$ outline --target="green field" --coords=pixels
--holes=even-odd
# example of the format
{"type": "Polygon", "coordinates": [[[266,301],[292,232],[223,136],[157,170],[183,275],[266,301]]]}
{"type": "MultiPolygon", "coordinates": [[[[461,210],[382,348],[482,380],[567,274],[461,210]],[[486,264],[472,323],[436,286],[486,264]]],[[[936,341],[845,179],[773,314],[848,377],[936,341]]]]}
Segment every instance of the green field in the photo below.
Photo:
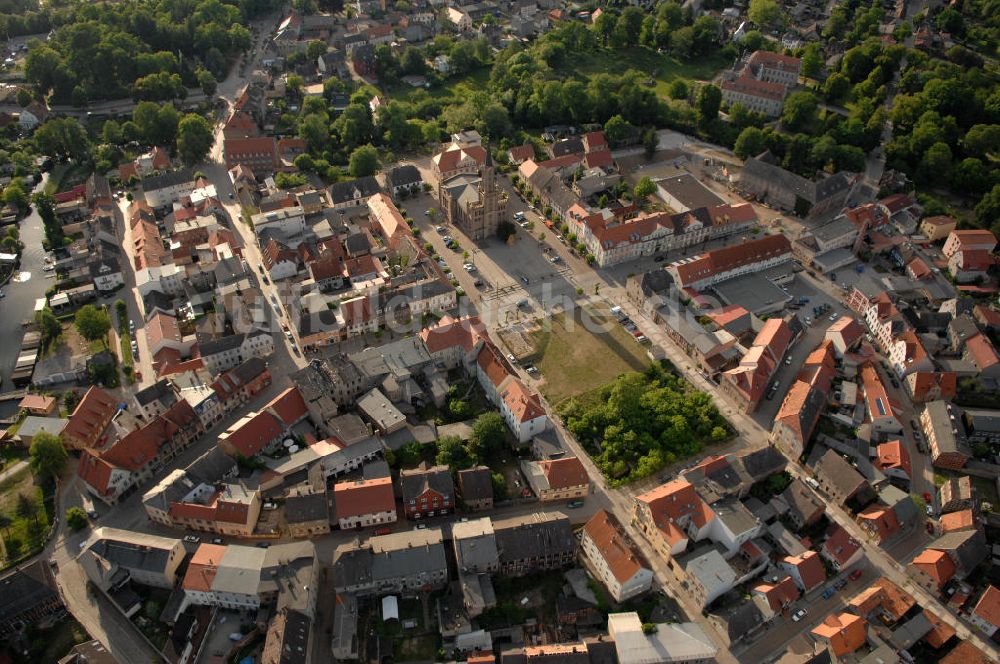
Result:
{"type": "Polygon", "coordinates": [[[678,78],[706,81],[710,80],[727,65],[728,61],[717,53],[687,63],[667,54],[660,54],[644,47],[634,47],[623,51],[599,50],[583,54],[575,54],[572,61],[572,69],[565,72],[568,77],[574,77],[585,81],[600,73],[621,73],[628,69],[635,69],[649,75],[655,82],[655,88],[658,95],[665,97],[669,83],[678,78]]]}
{"type": "Polygon", "coordinates": [[[543,328],[533,335],[535,349],[534,360],[544,380],[540,388],[549,403],[555,406],[567,399],[587,392],[606,384],[622,373],[645,370],[650,363],[645,348],[638,343],[619,325],[610,322],[607,333],[597,334],[586,329],[580,321],[580,310],[576,309],[572,325],[567,325],[566,314],[558,314],[543,322],[543,328]]]}

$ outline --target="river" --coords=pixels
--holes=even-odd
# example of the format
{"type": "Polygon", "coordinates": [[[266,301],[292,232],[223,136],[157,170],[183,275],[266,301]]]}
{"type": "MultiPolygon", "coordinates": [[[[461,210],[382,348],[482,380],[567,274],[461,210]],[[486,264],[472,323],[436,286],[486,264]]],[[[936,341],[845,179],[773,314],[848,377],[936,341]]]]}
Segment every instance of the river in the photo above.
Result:
{"type": "MultiPolygon", "coordinates": [[[[0,374],[3,380],[0,391],[8,391],[14,389],[11,376],[16,363],[24,330],[21,325],[22,321],[32,317],[36,300],[44,296],[46,289],[55,282],[43,270],[45,254],[42,244],[44,234],[42,222],[33,207],[31,213],[19,222],[20,238],[24,246],[18,276],[2,288],[6,296],[0,300],[0,374]]],[[[0,417],[5,418],[13,414],[17,406],[17,401],[0,403],[0,417]]],[[[42,179],[35,190],[40,192],[47,181],[47,174],[43,172],[42,179]]]]}

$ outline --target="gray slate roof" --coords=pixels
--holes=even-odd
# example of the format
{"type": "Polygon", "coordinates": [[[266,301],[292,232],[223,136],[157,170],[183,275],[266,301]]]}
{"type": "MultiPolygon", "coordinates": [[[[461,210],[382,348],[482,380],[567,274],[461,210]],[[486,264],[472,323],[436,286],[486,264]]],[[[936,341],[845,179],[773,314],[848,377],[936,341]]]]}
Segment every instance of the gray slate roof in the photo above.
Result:
{"type": "Polygon", "coordinates": [[[454,486],[450,470],[447,466],[435,466],[427,469],[416,469],[404,470],[400,472],[400,482],[403,500],[406,501],[419,496],[429,489],[433,490],[445,497],[454,497],[454,486]]]}
{"type": "Polygon", "coordinates": [[[549,513],[508,518],[494,521],[494,529],[498,552],[501,563],[529,558],[566,553],[575,551],[575,541],[569,519],[562,515],[557,516],[549,513]]]}

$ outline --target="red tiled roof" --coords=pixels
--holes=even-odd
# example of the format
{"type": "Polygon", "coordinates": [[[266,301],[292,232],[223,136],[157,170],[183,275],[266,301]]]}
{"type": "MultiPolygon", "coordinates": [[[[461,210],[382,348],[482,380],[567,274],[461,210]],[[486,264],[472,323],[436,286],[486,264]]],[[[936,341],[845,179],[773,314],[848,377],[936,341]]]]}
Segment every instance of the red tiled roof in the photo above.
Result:
{"type": "Polygon", "coordinates": [[[710,508],[700,497],[692,484],[681,478],[662,485],[636,497],[636,500],[648,505],[655,524],[671,545],[686,539],[688,535],[678,522],[689,518],[698,530],[714,519],[715,515],[710,508]]]}
{"type": "Polygon", "coordinates": [[[931,548],[927,548],[912,560],[912,564],[932,578],[938,586],[940,588],[954,576],[956,570],[955,565],[951,558],[945,552],[931,548]]]}
{"type": "Polygon", "coordinates": [[[825,552],[841,565],[846,564],[855,553],[861,548],[860,543],[853,538],[842,526],[837,525],[834,530],[827,539],[823,546],[825,552]]]}
{"type": "Polygon", "coordinates": [[[614,162],[611,152],[608,150],[600,150],[586,153],[583,158],[585,168],[609,168],[613,166],[614,162]]]}
{"type": "Polygon", "coordinates": [[[35,394],[27,394],[18,404],[19,408],[36,411],[46,412],[54,408],[56,401],[55,397],[35,394]]]}
{"type": "Polygon", "coordinates": [[[565,489],[589,484],[589,476],[581,461],[576,457],[565,457],[559,459],[540,461],[539,465],[548,482],[551,489],[565,489]]]}
{"type": "Polygon", "coordinates": [[[952,651],[939,660],[938,664],[995,664],[995,660],[986,655],[969,641],[961,640],[952,651]]]}
{"type": "Polygon", "coordinates": [[[546,415],[539,396],[531,391],[517,378],[509,382],[500,397],[518,422],[527,422],[546,415]]]}
{"type": "Polygon", "coordinates": [[[771,235],[744,243],[710,251],[690,261],[676,264],[676,270],[682,286],[747,265],[776,257],[791,252],[791,244],[783,234],[771,235]]]}
{"type": "Polygon", "coordinates": [[[956,634],[956,630],[950,625],[942,621],[938,616],[924,608],[923,614],[932,625],[932,630],[923,636],[924,640],[933,648],[940,648],[956,634]]]}
{"type": "Polygon", "coordinates": [[[227,550],[226,546],[202,543],[196,550],[191,559],[181,586],[186,590],[206,592],[210,591],[220,563],[227,550]]]}
{"type": "Polygon", "coordinates": [[[395,510],[395,500],[391,477],[383,477],[375,479],[345,482],[341,482],[334,485],[334,503],[335,513],[338,520],[342,519],[395,510]]]}
{"type": "Polygon", "coordinates": [[[893,509],[885,505],[875,503],[867,507],[858,514],[858,520],[872,530],[880,543],[890,537],[899,531],[901,525],[893,509]]]}
{"type": "Polygon", "coordinates": [[[101,434],[117,410],[117,400],[109,394],[94,386],[89,388],[71,415],[67,424],[63,431],[63,435],[71,437],[81,444],[90,444],[101,434]]]}
{"type": "Polygon", "coordinates": [[[491,342],[487,340],[484,344],[479,353],[477,360],[479,367],[486,375],[495,388],[499,389],[504,382],[515,373],[513,369],[504,357],[499,349],[491,342]]]}
{"type": "Polygon", "coordinates": [[[360,297],[340,303],[340,309],[347,327],[356,327],[367,323],[371,321],[373,317],[370,299],[365,296],[360,297]]]}
{"type": "Polygon", "coordinates": [[[879,204],[885,207],[891,215],[908,208],[914,206],[914,200],[905,194],[898,193],[889,196],[880,200],[879,204]]]}
{"type": "Polygon", "coordinates": [[[799,556],[786,556],[782,561],[797,568],[806,592],[822,584],[826,578],[825,569],[819,555],[814,551],[807,551],[799,556]]]}
{"type": "Polygon", "coordinates": [[[745,74],[736,79],[723,81],[720,86],[722,90],[779,101],[784,99],[786,92],[786,85],[760,80],[745,74]]]}
{"type": "Polygon", "coordinates": [[[100,494],[103,495],[108,495],[108,483],[112,474],[113,469],[111,465],[99,457],[96,452],[86,448],[82,453],[78,467],[77,472],[81,479],[100,494]]]}
{"type": "Polygon", "coordinates": [[[957,372],[915,372],[908,377],[911,387],[911,392],[915,401],[924,401],[932,390],[940,389],[940,399],[949,400],[954,397],[957,392],[957,372]]]}
{"type": "Polygon", "coordinates": [[[748,310],[737,304],[731,304],[706,314],[710,318],[719,326],[723,327],[739,319],[749,315],[748,310]]]}
{"type": "Polygon", "coordinates": [[[478,342],[489,339],[486,327],[478,317],[468,316],[456,319],[446,315],[436,325],[422,329],[420,335],[429,353],[433,354],[460,345],[466,353],[471,352],[478,342]]]}
{"type": "Polygon", "coordinates": [[[847,613],[829,614],[823,621],[812,630],[813,634],[828,641],[834,654],[838,657],[854,652],[866,642],[866,621],[861,617],[847,613]]]}
{"type": "Polygon", "coordinates": [[[533,144],[527,143],[522,145],[511,148],[510,147],[509,154],[511,161],[518,164],[526,160],[533,159],[535,154],[533,144]]]}
{"type": "Polygon", "coordinates": [[[756,592],[762,593],[767,598],[768,604],[772,611],[778,612],[799,598],[800,592],[798,588],[791,577],[786,577],[776,584],[763,583],[752,589],[756,592]]]}
{"type": "Polygon", "coordinates": [[[1000,628],[1000,589],[992,585],[990,585],[981,597],[974,609],[972,613],[992,625],[1000,628]]]}
{"type": "Polygon", "coordinates": [[[979,371],[983,371],[994,366],[1000,362],[1000,357],[990,341],[984,334],[977,334],[966,341],[966,353],[971,356],[973,362],[979,371]]]}
{"type": "Polygon", "coordinates": [[[587,147],[588,152],[595,151],[596,148],[606,148],[608,144],[606,137],[603,131],[593,131],[585,134],[582,138],[583,141],[587,147]]]}
{"type": "Polygon", "coordinates": [[[939,522],[943,533],[974,528],[975,526],[975,519],[972,509],[967,509],[945,514],[940,517],[939,522]]]}
{"type": "Polygon", "coordinates": [[[780,67],[785,69],[798,70],[801,66],[801,59],[770,51],[755,51],[751,56],[748,62],[750,66],[780,67]]]}
{"type": "Polygon", "coordinates": [[[485,162],[486,154],[486,150],[481,146],[472,145],[461,148],[452,148],[444,151],[433,157],[432,161],[436,166],[439,172],[443,173],[447,173],[457,168],[459,163],[466,159],[471,159],[481,166],[485,162]]]}
{"type": "Polygon", "coordinates": [[[630,580],[641,570],[645,567],[645,563],[640,554],[632,545],[623,531],[616,518],[601,509],[584,525],[584,531],[604,560],[608,568],[620,583],[624,583],[630,580]]]}
{"type": "Polygon", "coordinates": [[[307,408],[303,398],[298,388],[294,386],[288,388],[273,399],[265,408],[275,414],[282,422],[287,429],[306,416],[307,412],[307,408]]]}
{"type": "Polygon", "coordinates": [[[260,411],[247,421],[238,429],[232,432],[227,438],[228,443],[237,451],[244,456],[250,458],[256,456],[268,444],[277,438],[284,430],[280,421],[268,411],[260,411]]]}
{"type": "Polygon", "coordinates": [[[350,277],[355,278],[373,273],[377,273],[381,270],[376,258],[369,254],[365,254],[357,257],[346,259],[345,266],[346,271],[350,277]]]}
{"type": "Polygon", "coordinates": [[[228,138],[224,140],[224,155],[227,162],[234,163],[244,159],[251,159],[255,160],[262,159],[261,155],[269,157],[273,163],[277,164],[277,152],[275,138],[267,137],[228,138]]]}
{"type": "Polygon", "coordinates": [[[909,453],[903,444],[900,440],[894,440],[878,445],[876,466],[882,470],[889,469],[898,469],[904,472],[909,477],[911,474],[911,463],[909,453]]]}

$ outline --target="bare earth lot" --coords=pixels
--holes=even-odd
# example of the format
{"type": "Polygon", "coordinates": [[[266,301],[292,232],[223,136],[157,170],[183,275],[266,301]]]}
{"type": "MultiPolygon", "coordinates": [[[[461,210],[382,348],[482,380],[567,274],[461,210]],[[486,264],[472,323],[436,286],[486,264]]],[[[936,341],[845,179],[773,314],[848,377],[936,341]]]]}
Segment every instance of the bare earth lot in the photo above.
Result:
{"type": "Polygon", "coordinates": [[[552,406],[556,406],[564,400],[584,393],[606,384],[622,373],[645,370],[650,365],[645,348],[634,340],[629,333],[615,323],[604,324],[608,331],[599,334],[588,330],[581,322],[578,308],[570,320],[564,312],[544,321],[540,330],[534,334],[535,348],[535,363],[541,374],[540,390],[552,406]]]}

